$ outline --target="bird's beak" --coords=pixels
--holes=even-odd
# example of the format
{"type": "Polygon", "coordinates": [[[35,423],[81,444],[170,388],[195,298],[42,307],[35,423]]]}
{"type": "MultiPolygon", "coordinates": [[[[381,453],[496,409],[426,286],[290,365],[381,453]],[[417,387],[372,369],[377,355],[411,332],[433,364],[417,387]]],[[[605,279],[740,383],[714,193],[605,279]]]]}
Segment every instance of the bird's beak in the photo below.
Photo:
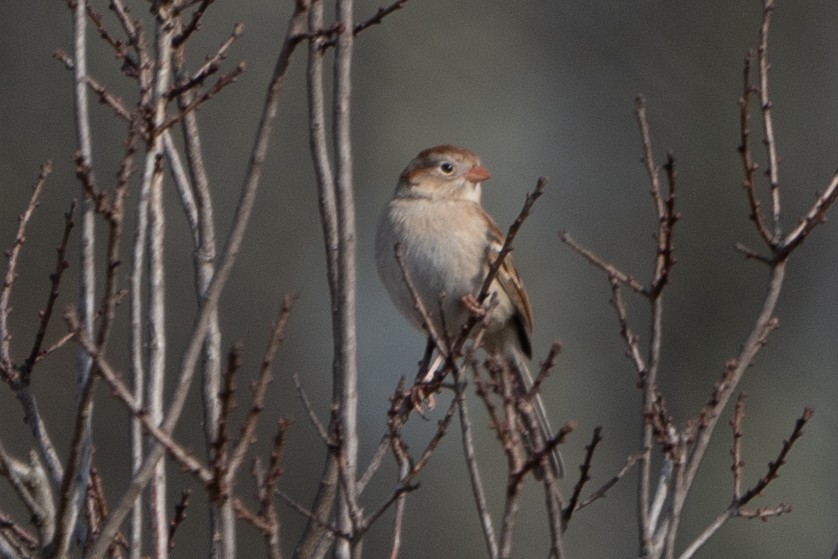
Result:
{"type": "Polygon", "coordinates": [[[479,183],[488,179],[492,176],[489,171],[482,166],[478,164],[473,166],[465,176],[468,181],[475,183],[479,183]]]}

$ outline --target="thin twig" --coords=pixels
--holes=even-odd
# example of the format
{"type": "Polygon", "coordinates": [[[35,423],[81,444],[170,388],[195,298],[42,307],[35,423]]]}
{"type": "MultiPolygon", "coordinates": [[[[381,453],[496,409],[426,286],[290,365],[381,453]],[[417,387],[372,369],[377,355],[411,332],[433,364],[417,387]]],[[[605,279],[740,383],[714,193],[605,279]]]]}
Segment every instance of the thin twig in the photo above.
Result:
{"type": "MultiPolygon", "coordinates": [[[[375,25],[381,24],[385,17],[402,8],[407,2],[407,0],[397,0],[390,5],[379,7],[375,14],[366,20],[358,23],[353,26],[352,36],[355,36],[367,29],[375,25]]],[[[327,38],[318,44],[318,48],[322,53],[327,49],[336,45],[336,40],[335,35],[341,31],[343,27],[339,21],[331,27],[327,29],[322,28],[322,23],[314,28],[299,39],[308,38],[308,39],[321,38],[327,38]]]]}
{"type": "Polygon", "coordinates": [[[586,454],[580,469],[580,475],[578,479],[567,505],[562,512],[562,521],[564,525],[567,525],[577,508],[582,490],[587,482],[591,480],[590,471],[594,453],[597,447],[602,440],[601,432],[602,428],[598,425],[594,430],[590,443],[586,447],[586,454]]]}
{"type": "Polygon", "coordinates": [[[509,228],[502,246],[496,257],[490,265],[489,270],[481,288],[476,298],[478,303],[482,305],[489,293],[496,276],[506,257],[512,250],[513,242],[520,228],[531,213],[535,203],[543,194],[546,188],[548,181],[547,177],[543,176],[538,179],[535,189],[532,193],[527,193],[525,201],[518,215],[509,228]]]}
{"type": "Polygon", "coordinates": [[[202,0],[200,6],[193,12],[192,17],[189,23],[179,34],[173,37],[172,41],[173,47],[177,48],[179,47],[188,40],[192,33],[200,29],[200,23],[207,9],[215,0],[202,0]]]}
{"type": "Polygon", "coordinates": [[[178,529],[183,523],[186,518],[186,513],[190,503],[191,491],[187,489],[181,492],[181,497],[179,501],[175,506],[175,514],[169,524],[168,541],[168,550],[171,551],[175,548],[175,535],[178,529]]]}
{"type": "MultiPolygon", "coordinates": [[[[215,54],[207,58],[203,65],[196,70],[191,76],[179,78],[178,84],[171,88],[165,95],[169,99],[173,99],[181,95],[188,90],[195,88],[202,84],[208,77],[216,73],[219,69],[219,65],[227,56],[230,49],[234,42],[242,36],[244,31],[244,24],[239,23],[235,25],[233,30],[229,37],[221,44],[215,54]]],[[[179,46],[176,39],[175,48],[179,46]]],[[[187,103],[186,108],[191,104],[187,103]]]]}
{"type": "Polygon", "coordinates": [[[806,214],[799,222],[797,226],[789,232],[783,240],[780,248],[778,257],[783,257],[789,254],[800,245],[814,228],[818,225],[826,221],[826,213],[838,197],[838,173],[835,173],[823,193],[819,194],[814,204],[806,214]]]}
{"type": "Polygon", "coordinates": [[[800,418],[796,421],[795,426],[789,438],[784,441],[780,452],[775,460],[769,463],[768,468],[766,472],[755,485],[743,493],[737,501],[740,507],[748,503],[754,498],[762,493],[769,484],[779,476],[779,470],[786,464],[787,458],[793,446],[803,434],[803,429],[813,415],[813,410],[810,408],[805,408],[800,418]]]}
{"type": "Polygon", "coordinates": [[[19,254],[26,239],[26,228],[39,202],[40,195],[46,181],[52,170],[52,163],[48,161],[41,165],[40,172],[25,210],[18,220],[18,227],[13,246],[5,252],[8,261],[8,265],[0,296],[0,365],[3,381],[13,385],[19,380],[19,374],[14,369],[10,348],[11,334],[8,324],[8,318],[11,311],[10,304],[11,291],[17,276],[17,263],[19,254]]]}
{"type": "Polygon", "coordinates": [[[381,24],[384,18],[394,12],[404,7],[408,0],[397,0],[390,5],[379,7],[375,15],[365,21],[357,23],[353,28],[353,34],[357,35],[371,26],[381,24]]]}
{"type": "Polygon", "coordinates": [[[476,457],[470,417],[465,396],[465,379],[461,378],[459,370],[455,368],[452,372],[455,386],[455,400],[459,413],[462,443],[472,489],[488,554],[490,558],[495,559],[499,558],[499,550],[491,515],[476,457]]]}
{"type": "Polygon", "coordinates": [[[271,369],[274,363],[278,349],[285,338],[285,331],[296,297],[288,295],[284,298],[283,303],[271,331],[271,337],[262,360],[259,374],[253,386],[253,394],[249,412],[238,441],[230,457],[227,471],[231,482],[235,477],[243,461],[248,448],[253,444],[254,434],[259,416],[264,408],[268,384],[271,380],[271,369]]]}
{"type": "Polygon", "coordinates": [[[319,419],[300,381],[299,377],[296,373],[292,375],[298,397],[305,409],[310,422],[316,429],[322,442],[327,446],[332,446],[334,443],[325,425],[319,419]]]}
{"type": "Polygon", "coordinates": [[[39,314],[40,322],[29,355],[20,370],[21,380],[24,384],[28,384],[33,367],[43,356],[42,348],[47,328],[51,320],[56,302],[59,295],[59,288],[64,271],[68,268],[69,264],[65,258],[71,232],[74,226],[75,201],[70,204],[69,210],[64,215],[64,229],[61,241],[56,250],[56,262],[54,271],[50,276],[50,290],[45,307],[39,314]]]}
{"type": "Polygon", "coordinates": [[[753,159],[750,141],[750,99],[757,92],[751,81],[751,70],[756,58],[756,54],[753,50],[749,50],[745,57],[743,73],[743,94],[739,101],[740,111],[740,144],[738,150],[742,159],[744,176],[743,183],[747,196],[750,208],[750,218],[754,223],[758,232],[766,244],[770,245],[773,241],[773,235],[766,223],[761,207],[761,203],[756,192],[755,174],[759,166],[753,159]]]}
{"type": "Polygon", "coordinates": [[[744,392],[740,392],[736,399],[734,415],[729,423],[731,427],[733,435],[733,446],[731,450],[732,463],[731,468],[733,475],[733,493],[735,501],[741,498],[742,492],[741,487],[744,462],[742,455],[743,421],[745,416],[744,403],[747,396],[744,392]]]}
{"type": "Polygon", "coordinates": [[[571,237],[569,233],[562,231],[559,235],[561,241],[567,244],[574,250],[596,267],[606,272],[609,276],[614,278],[627,286],[636,292],[643,295],[647,295],[647,288],[631,276],[623,272],[591,251],[584,247],[571,237]]]}
{"type": "Polygon", "coordinates": [[[780,190],[779,183],[779,160],[774,133],[772,113],[772,104],[768,89],[768,75],[770,67],[767,55],[771,16],[774,9],[774,0],[763,0],[763,16],[757,53],[759,80],[759,91],[763,122],[764,142],[768,159],[768,165],[767,174],[769,182],[772,204],[772,217],[774,231],[772,237],[773,243],[778,243],[782,235],[780,190]]]}

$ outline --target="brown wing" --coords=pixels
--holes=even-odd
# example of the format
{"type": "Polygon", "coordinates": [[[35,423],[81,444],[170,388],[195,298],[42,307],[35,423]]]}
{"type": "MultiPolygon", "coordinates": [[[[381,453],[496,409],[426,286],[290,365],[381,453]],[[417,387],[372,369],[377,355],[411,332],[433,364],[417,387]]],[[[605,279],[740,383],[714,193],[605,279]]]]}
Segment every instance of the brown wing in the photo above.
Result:
{"type": "MultiPolygon", "coordinates": [[[[533,325],[531,306],[525,289],[510,255],[507,254],[495,279],[507,295],[515,308],[513,319],[522,351],[529,359],[532,355],[531,336],[533,325]]],[[[490,253],[496,258],[504,243],[504,237],[498,226],[486,215],[490,237],[490,253]]]]}

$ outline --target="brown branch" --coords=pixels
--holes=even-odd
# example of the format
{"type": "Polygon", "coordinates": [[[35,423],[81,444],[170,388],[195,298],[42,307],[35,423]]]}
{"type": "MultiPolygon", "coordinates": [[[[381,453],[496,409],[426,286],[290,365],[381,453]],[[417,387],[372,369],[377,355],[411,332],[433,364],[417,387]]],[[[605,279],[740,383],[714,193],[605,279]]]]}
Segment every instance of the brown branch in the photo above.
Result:
{"type": "Polygon", "coordinates": [[[540,364],[540,368],[538,373],[533,381],[532,387],[528,391],[525,399],[531,401],[535,399],[541,391],[541,386],[557,363],[558,357],[562,350],[562,345],[560,341],[554,341],[545,360],[540,364]]]}
{"type": "MultiPolygon", "coordinates": [[[[220,63],[227,57],[228,53],[234,42],[242,36],[244,31],[244,24],[237,23],[229,37],[221,44],[215,54],[208,58],[204,64],[194,72],[192,76],[173,87],[164,95],[168,99],[173,99],[181,95],[186,91],[199,86],[209,77],[219,71],[220,63]]],[[[177,49],[177,38],[174,45],[177,49]]]]}
{"type": "Polygon", "coordinates": [[[590,473],[591,466],[594,453],[598,445],[602,442],[601,427],[597,426],[594,430],[590,443],[586,447],[586,454],[580,469],[580,475],[574,487],[573,492],[566,506],[562,512],[562,524],[566,526],[577,508],[582,490],[586,484],[591,480],[590,473]]]}
{"type": "Polygon", "coordinates": [[[253,394],[248,415],[237,443],[228,464],[228,475],[232,481],[244,459],[247,450],[254,440],[254,434],[258,419],[264,409],[267,388],[271,380],[271,371],[279,346],[285,339],[286,328],[296,297],[288,295],[284,299],[279,314],[272,327],[270,341],[263,357],[259,374],[252,389],[253,394]]]}
{"type": "Polygon", "coordinates": [[[384,18],[394,12],[403,8],[407,1],[408,0],[398,0],[387,6],[379,7],[376,13],[365,21],[355,24],[353,28],[353,34],[357,35],[368,28],[375,25],[381,24],[384,18]]]}
{"type": "Polygon", "coordinates": [[[229,492],[232,480],[227,474],[228,470],[228,456],[229,437],[228,432],[232,411],[235,406],[235,377],[241,367],[241,344],[234,344],[228,352],[227,366],[223,376],[223,384],[218,395],[220,406],[217,428],[216,438],[212,445],[213,449],[211,464],[214,480],[214,488],[210,498],[219,503],[223,503],[230,497],[229,492]]]}
{"type": "MultiPolygon", "coordinates": [[[[352,35],[356,36],[365,30],[371,27],[382,23],[385,17],[403,8],[408,0],[397,0],[390,5],[379,7],[375,14],[364,21],[358,23],[353,26],[352,35]]],[[[336,35],[344,30],[339,22],[328,28],[317,29],[300,35],[299,40],[327,37],[327,40],[321,42],[318,46],[318,50],[323,51],[336,45],[336,35]]]]}
{"type": "Polygon", "coordinates": [[[596,267],[604,271],[611,277],[626,285],[634,291],[644,296],[648,296],[649,290],[639,282],[631,276],[623,272],[591,251],[582,246],[565,231],[560,231],[559,236],[560,240],[569,246],[596,267]]]}
{"type": "Polygon", "coordinates": [[[259,460],[254,460],[253,472],[257,485],[257,499],[259,503],[258,517],[261,523],[256,525],[261,530],[266,545],[269,559],[278,559],[282,556],[280,548],[280,526],[279,517],[276,507],[274,496],[277,492],[278,482],[283,472],[281,465],[282,453],[285,447],[285,443],[290,422],[282,418],[278,422],[277,436],[275,436],[268,470],[264,471],[259,460]]]}
{"type": "Polygon", "coordinates": [[[616,312],[620,326],[620,332],[627,346],[627,354],[632,361],[638,374],[640,383],[642,383],[647,375],[647,366],[645,360],[642,355],[639,345],[639,336],[630,328],[628,320],[628,313],[626,305],[622,295],[621,284],[620,280],[613,275],[609,275],[609,280],[612,290],[612,295],[611,302],[616,312]]]}
{"type": "Polygon", "coordinates": [[[735,501],[740,499],[742,494],[741,488],[742,476],[742,471],[744,464],[742,455],[743,422],[745,415],[744,404],[747,396],[744,392],[740,392],[736,401],[734,414],[729,423],[731,427],[733,435],[733,447],[731,450],[732,463],[731,468],[733,475],[734,487],[733,492],[735,501]]]}
{"type": "Polygon", "coordinates": [[[40,172],[25,210],[18,218],[18,227],[12,247],[4,253],[8,260],[8,265],[0,296],[0,373],[4,381],[11,385],[17,384],[20,379],[20,373],[14,370],[10,347],[11,334],[8,324],[9,315],[11,311],[10,302],[12,288],[17,277],[17,266],[19,254],[26,239],[26,229],[39,203],[40,196],[47,178],[52,171],[52,163],[48,161],[41,165],[40,172]]]}
{"type": "MultiPolygon", "coordinates": [[[[489,271],[476,298],[479,305],[482,304],[488,295],[495,278],[506,257],[512,250],[512,244],[520,228],[526,219],[531,213],[535,203],[543,194],[546,188],[548,181],[547,177],[543,176],[538,179],[535,190],[531,193],[527,193],[524,205],[515,220],[510,226],[502,247],[497,256],[489,267],[489,271]]],[[[477,317],[471,319],[476,323],[477,317]]]]}
{"type": "Polygon", "coordinates": [[[179,501],[175,506],[175,512],[173,517],[169,524],[168,539],[168,550],[171,551],[175,548],[175,535],[178,529],[183,523],[187,516],[187,512],[190,502],[191,492],[188,488],[181,492],[181,497],[179,501]]]}
{"type": "MultiPolygon", "coordinates": [[[[106,28],[102,14],[95,11],[90,3],[86,3],[86,11],[88,16],[96,28],[100,36],[113,50],[117,59],[122,59],[127,66],[136,69],[137,65],[135,61],[130,58],[126,45],[122,40],[117,38],[106,28]]],[[[129,42],[132,40],[129,35],[129,42]]]]}
{"type": "MultiPolygon", "coordinates": [[[[763,492],[768,485],[778,477],[780,468],[786,463],[786,459],[793,445],[803,435],[803,428],[811,418],[813,411],[809,408],[805,408],[803,414],[797,421],[790,437],[784,443],[776,460],[769,463],[768,470],[764,475],[752,488],[740,495],[739,480],[741,473],[741,460],[735,457],[733,466],[735,482],[734,495],[730,505],[715,518],[690,544],[680,556],[680,559],[689,559],[730,519],[736,517],[765,520],[791,512],[791,506],[783,504],[773,507],[763,507],[753,510],[744,509],[743,507],[763,492]]],[[[744,397],[740,394],[732,422],[735,434],[738,430],[741,439],[741,428],[740,424],[744,415],[742,408],[744,397]]],[[[734,439],[734,456],[738,445],[736,433],[734,439]]]]}
{"type": "Polygon", "coordinates": [[[740,144],[738,148],[742,161],[744,176],[743,183],[747,196],[751,212],[749,217],[754,223],[758,232],[765,243],[771,246],[773,238],[761,209],[761,204],[756,191],[755,175],[759,166],[753,159],[750,141],[750,99],[758,90],[751,84],[751,70],[756,58],[756,54],[753,50],[749,50],[745,57],[743,75],[743,94],[739,100],[740,112],[740,144]]]}
{"type": "Polygon", "coordinates": [[[246,63],[240,62],[233,70],[219,77],[217,81],[211,87],[195,96],[191,103],[174,115],[163,122],[154,131],[155,134],[159,134],[172,127],[183,119],[186,114],[196,110],[212,98],[227,86],[235,82],[240,75],[246,70],[246,63]]]}
{"type": "Polygon", "coordinates": [[[781,450],[776,459],[768,464],[768,469],[761,479],[751,488],[744,493],[737,501],[738,506],[742,506],[746,504],[754,498],[762,493],[769,484],[779,476],[779,470],[786,464],[786,460],[793,446],[803,434],[803,429],[811,418],[814,412],[811,408],[805,408],[800,418],[796,421],[795,426],[789,438],[784,441],[781,450]]]}
{"type": "Polygon", "coordinates": [[[49,277],[51,286],[45,307],[39,313],[39,326],[34,338],[33,344],[28,357],[21,368],[21,381],[28,384],[33,367],[42,357],[42,348],[47,328],[51,320],[56,302],[59,295],[59,288],[64,271],[70,266],[65,257],[71,231],[74,227],[75,201],[73,201],[64,216],[65,225],[61,241],[56,250],[56,262],[54,271],[49,277]]]}
{"type": "MultiPolygon", "coordinates": [[[[131,112],[123,105],[121,100],[109,92],[106,86],[92,76],[86,75],[85,81],[93,92],[97,94],[100,103],[111,107],[117,116],[129,122],[133,119],[131,112]]],[[[75,66],[72,56],[61,49],[57,49],[53,51],[52,57],[62,63],[67,70],[72,70],[75,66]]]]}
{"type": "Polygon", "coordinates": [[[576,511],[580,510],[590,505],[594,502],[606,496],[607,492],[621,480],[642,457],[642,453],[637,453],[628,456],[622,467],[617,472],[614,476],[596,490],[587,498],[581,501],[576,507],[576,511]]]}
{"type": "Polygon", "coordinates": [[[335,526],[329,522],[325,522],[314,515],[303,506],[296,502],[288,495],[280,491],[277,494],[283,501],[295,511],[321,528],[326,530],[335,538],[340,538],[349,539],[349,534],[343,533],[335,526]]]}
{"type": "Polygon", "coordinates": [[[288,420],[281,418],[278,423],[277,433],[274,439],[268,470],[261,487],[262,495],[260,499],[260,512],[263,516],[269,514],[273,509],[273,497],[276,492],[276,487],[283,472],[282,467],[282,455],[286,443],[288,430],[291,424],[288,420]]]}
{"type": "Polygon", "coordinates": [[[746,259],[756,260],[765,264],[771,265],[773,261],[773,258],[764,256],[740,242],[737,242],[734,246],[735,250],[739,251],[744,255],[746,259]]]}
{"type": "Polygon", "coordinates": [[[814,204],[798,224],[784,239],[782,243],[777,257],[782,258],[787,256],[800,245],[816,226],[826,221],[826,213],[838,197],[838,173],[835,173],[823,193],[819,194],[814,204]]]}
{"type": "Polygon", "coordinates": [[[202,0],[198,8],[192,13],[192,17],[190,21],[181,32],[172,39],[172,44],[174,48],[178,48],[189,39],[192,34],[200,29],[201,21],[207,9],[215,0],[202,0]]]}

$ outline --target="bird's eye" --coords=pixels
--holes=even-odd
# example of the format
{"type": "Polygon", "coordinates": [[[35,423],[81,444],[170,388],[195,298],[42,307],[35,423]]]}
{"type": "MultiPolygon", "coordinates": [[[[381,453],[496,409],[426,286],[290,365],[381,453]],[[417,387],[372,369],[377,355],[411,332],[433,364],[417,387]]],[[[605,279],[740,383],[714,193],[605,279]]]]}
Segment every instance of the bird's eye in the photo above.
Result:
{"type": "Polygon", "coordinates": [[[454,170],[454,165],[451,163],[446,161],[446,162],[441,163],[439,167],[442,171],[443,173],[447,174],[451,174],[454,170]]]}

